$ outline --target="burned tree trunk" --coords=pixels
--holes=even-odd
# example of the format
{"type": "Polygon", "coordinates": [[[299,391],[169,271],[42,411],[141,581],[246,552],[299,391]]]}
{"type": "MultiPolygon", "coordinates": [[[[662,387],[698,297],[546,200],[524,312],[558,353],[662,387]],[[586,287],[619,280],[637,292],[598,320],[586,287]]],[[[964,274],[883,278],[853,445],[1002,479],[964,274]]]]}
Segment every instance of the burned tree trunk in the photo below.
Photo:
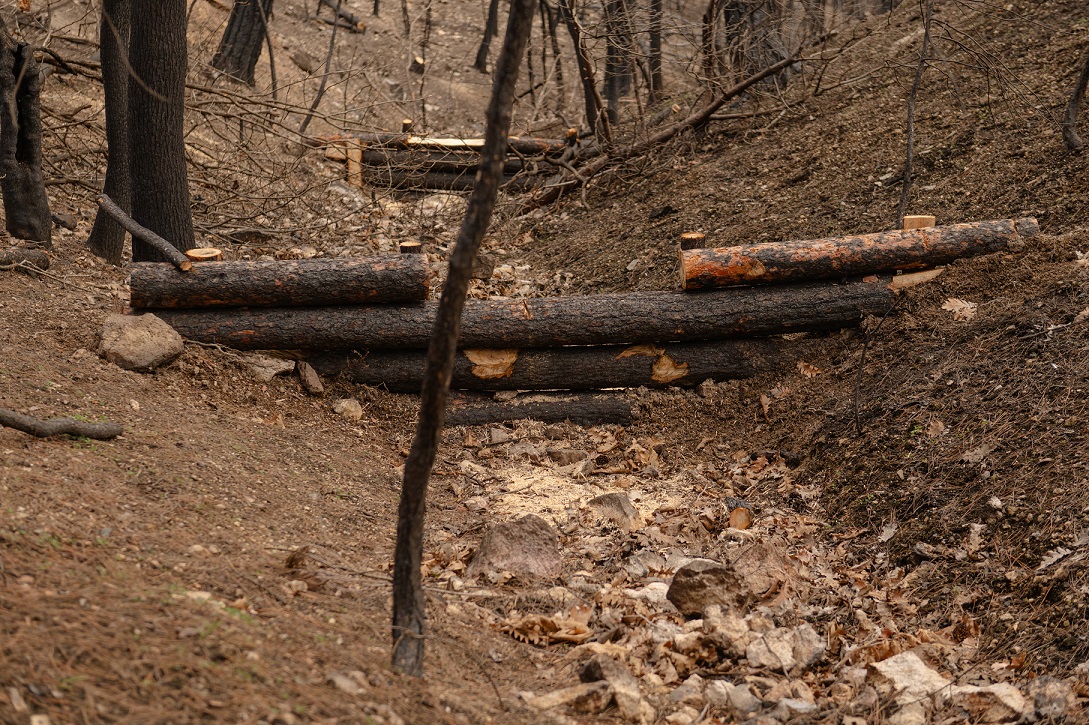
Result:
{"type": "Polygon", "coordinates": [[[1039,230],[1034,217],[1016,220],[986,221],[920,229],[900,230],[810,241],[751,244],[719,249],[693,249],[680,251],[681,283],[686,291],[726,286],[794,282],[837,278],[903,270],[921,270],[947,264],[959,258],[988,254],[1007,248],[1011,243],[1034,236],[1039,230]]]}
{"type": "Polygon", "coordinates": [[[474,259],[490,222],[497,196],[506,149],[519,66],[527,44],[536,0],[512,0],[503,46],[496,64],[492,96],[487,112],[487,126],[480,170],[450,261],[449,271],[430,337],[418,426],[405,466],[399,509],[393,578],[393,668],[419,677],[423,673],[425,604],[421,580],[421,567],[427,486],[440,440],[464,306],[474,259]]]}
{"type": "Polygon", "coordinates": [[[211,62],[212,67],[239,81],[251,86],[255,84],[255,68],[261,54],[263,44],[266,38],[266,19],[271,15],[273,0],[235,0],[220,44],[211,62]]]}
{"type": "Polygon", "coordinates": [[[38,242],[51,247],[52,220],[42,174],[42,133],[40,113],[40,96],[42,85],[39,64],[34,60],[32,47],[15,41],[0,22],[0,178],[8,232],[12,237],[38,242]]]}
{"type": "Polygon", "coordinates": [[[192,274],[181,275],[172,266],[142,263],[133,264],[130,283],[132,308],[143,309],[193,307],[294,306],[350,304],[369,304],[425,300],[429,289],[429,271],[426,255],[395,254],[371,259],[321,259],[282,261],[234,261],[196,265],[192,274]]]}
{"type": "Polygon", "coordinates": [[[649,55],[648,62],[650,73],[650,92],[652,101],[657,101],[664,88],[662,69],[662,38],[663,0],[650,0],[649,16],[649,55]]]}
{"type": "Polygon", "coordinates": [[[581,36],[581,31],[573,11],[572,0],[558,0],[559,12],[571,38],[584,95],[585,111],[589,130],[607,141],[612,140],[608,120],[603,114],[603,103],[596,87],[594,67],[581,36]]]}
{"type": "Polygon", "coordinates": [[[473,66],[477,70],[482,73],[487,73],[487,63],[490,46],[492,39],[498,34],[498,12],[499,0],[490,0],[484,32],[473,66]]]}
{"type": "MultiPolygon", "coordinates": [[[[128,75],[127,61],[131,11],[130,0],[104,0],[100,22],[100,57],[105,99],[105,119],[108,157],[106,175],[103,192],[112,199],[124,213],[131,214],[131,194],[129,162],[128,105],[128,75]]],[[[93,253],[115,265],[122,262],[125,231],[120,224],[108,214],[100,210],[86,244],[93,253]]]]}
{"type": "Polygon", "coordinates": [[[531,419],[546,423],[560,423],[566,421],[585,426],[602,425],[628,425],[633,421],[632,403],[619,394],[585,394],[539,395],[507,402],[483,399],[477,400],[468,399],[452,401],[448,415],[448,425],[453,426],[472,426],[531,419]]]}
{"type": "MultiPolygon", "coordinates": [[[[715,340],[857,326],[866,315],[885,313],[894,295],[885,280],[834,285],[828,283],[715,290],[698,294],[678,292],[643,292],[572,297],[492,300],[470,300],[465,306],[460,329],[462,347],[497,348],[547,347],[715,340]]],[[[227,345],[239,349],[300,349],[325,350],[425,348],[439,311],[436,302],[411,305],[354,306],[233,310],[162,310],[156,314],[190,340],[227,345]]]]}
{"type": "MultiPolygon", "coordinates": [[[[133,72],[129,77],[128,98],[128,121],[130,148],[129,164],[132,187],[132,216],[135,221],[166,239],[182,252],[195,246],[185,162],[184,133],[184,101],[187,54],[185,0],[157,0],[139,4],[131,19],[129,62],[133,72]]],[[[170,261],[146,243],[133,239],[133,261],[170,261]]]]}
{"type": "Polygon", "coordinates": [[[1089,55],[1087,55],[1075,88],[1066,108],[1063,126],[1063,134],[1064,142],[1068,149],[1073,150],[1079,149],[1085,144],[1077,132],[1076,124],[1078,112],[1089,83],[1089,55]]]}

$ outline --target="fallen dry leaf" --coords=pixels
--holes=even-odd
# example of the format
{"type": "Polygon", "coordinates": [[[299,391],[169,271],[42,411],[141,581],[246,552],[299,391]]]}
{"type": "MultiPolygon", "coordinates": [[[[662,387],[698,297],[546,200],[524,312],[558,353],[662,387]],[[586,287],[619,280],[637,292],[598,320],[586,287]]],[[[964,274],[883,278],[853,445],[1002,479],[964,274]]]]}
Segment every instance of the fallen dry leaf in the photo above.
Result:
{"type": "Polygon", "coordinates": [[[765,419],[768,419],[769,415],[769,411],[771,400],[768,395],[764,394],[760,394],[760,402],[763,412],[765,419]]]}
{"type": "Polygon", "coordinates": [[[961,457],[961,461],[973,464],[980,463],[985,457],[995,450],[996,446],[989,443],[985,443],[973,449],[964,453],[961,457]]]}
{"type": "Polygon", "coordinates": [[[1047,552],[1042,559],[1040,564],[1036,568],[1037,571],[1047,568],[1072,553],[1072,550],[1064,547],[1058,547],[1047,552]]]}
{"type": "Polygon", "coordinates": [[[950,298],[942,305],[942,309],[952,312],[954,320],[967,322],[973,319],[978,305],[975,303],[955,298],[950,298]]]}
{"type": "Polygon", "coordinates": [[[798,371],[805,377],[810,378],[820,375],[823,371],[816,366],[800,360],[797,364],[798,371]]]}
{"type": "Polygon", "coordinates": [[[737,507],[730,512],[729,521],[730,528],[741,530],[745,530],[751,527],[752,521],[752,515],[750,509],[743,507],[737,507]]]}
{"type": "Polygon", "coordinates": [[[1089,319],[1089,306],[1080,312],[1074,319],[1072,324],[1079,324],[1089,319]]]}
{"type": "Polygon", "coordinates": [[[945,430],[945,425],[939,419],[933,419],[929,425],[927,431],[927,435],[932,438],[941,435],[945,430]]]}

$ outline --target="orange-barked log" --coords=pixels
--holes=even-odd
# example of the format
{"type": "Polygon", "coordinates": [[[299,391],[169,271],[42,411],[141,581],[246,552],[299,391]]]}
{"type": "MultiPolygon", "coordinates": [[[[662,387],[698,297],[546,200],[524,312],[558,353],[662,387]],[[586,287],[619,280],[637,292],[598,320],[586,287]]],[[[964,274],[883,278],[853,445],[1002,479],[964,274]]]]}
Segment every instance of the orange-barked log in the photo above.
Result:
{"type": "Polygon", "coordinates": [[[681,250],[680,255],[680,273],[683,290],[694,290],[739,285],[779,283],[858,276],[898,270],[919,270],[947,264],[959,258],[992,253],[1038,233],[1039,227],[1034,217],[1014,220],[985,221],[909,230],[899,230],[809,241],[751,244],[726,248],[681,250]]]}

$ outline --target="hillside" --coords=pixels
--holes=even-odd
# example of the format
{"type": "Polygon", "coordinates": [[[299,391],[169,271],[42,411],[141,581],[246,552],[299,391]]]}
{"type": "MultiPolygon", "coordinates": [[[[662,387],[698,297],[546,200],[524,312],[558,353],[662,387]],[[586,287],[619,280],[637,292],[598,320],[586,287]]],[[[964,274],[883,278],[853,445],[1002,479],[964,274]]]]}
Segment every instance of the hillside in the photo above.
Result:
{"type": "MultiPolygon", "coordinates": [[[[627,666],[656,722],[851,723],[1012,721],[1019,716],[968,708],[955,698],[917,720],[864,669],[909,650],[958,686],[1009,683],[1026,697],[1026,719],[1083,723],[1089,694],[1089,458],[1089,156],[1064,150],[1057,123],[1089,40],[1089,10],[1078,0],[940,3],[938,29],[971,50],[941,58],[925,74],[918,99],[916,173],[910,209],[946,222],[1036,216],[1043,231],[1022,250],[957,262],[933,282],[905,291],[886,318],[868,320],[861,331],[808,336],[804,366],[690,389],[627,391],[640,416],[629,427],[534,423],[447,429],[432,483],[424,557],[430,634],[426,678],[414,681],[389,670],[390,570],[401,467],[414,430],[417,399],[327,377],[325,397],[308,396],[293,375],[256,380],[245,355],[222,347],[190,344],[176,362],[150,375],[124,371],[94,354],[104,318],[127,308],[126,270],[103,264],[84,249],[104,166],[101,87],[94,78],[95,13],[78,3],[58,8],[57,53],[87,61],[85,76],[55,72],[46,84],[47,176],[54,211],[75,216],[75,230],[56,228],[52,268],[40,278],[0,271],[0,406],[43,417],[74,415],[123,423],[126,433],[112,442],[0,432],[0,722],[69,722],[458,723],[623,722],[637,719],[588,699],[543,710],[532,698],[578,684],[584,662],[602,654],[627,666]],[[678,567],[694,558],[745,559],[771,584],[744,627],[748,643],[810,625],[825,650],[807,666],[760,666],[722,640],[725,625],[682,615],[663,596],[678,567]],[[490,523],[537,513],[561,532],[562,574],[550,580],[467,576],[465,568],[490,523]],[[594,496],[627,493],[643,522],[626,531],[586,506],[594,496]],[[745,685],[761,701],[743,716],[716,682],[745,685]],[[750,502],[756,518],[745,531],[728,525],[737,498],[750,502]],[[358,422],[333,413],[341,397],[362,402],[358,422]],[[975,303],[969,320],[942,307],[951,299],[975,303]]],[[[715,245],[875,231],[894,227],[904,149],[904,107],[922,31],[914,2],[830,36],[781,93],[765,86],[727,110],[732,116],[595,178],[586,193],[520,216],[518,196],[505,196],[485,246],[499,266],[473,293],[533,296],[676,288],[676,237],[700,229],[715,245]]],[[[305,107],[318,85],[290,55],[324,58],[329,26],[306,20],[304,2],[284,2],[271,26],[282,102],[265,96],[269,68],[259,64],[256,107],[237,100],[251,91],[215,81],[206,66],[227,13],[201,0],[191,18],[190,172],[198,234],[234,258],[366,255],[394,251],[400,239],[422,239],[441,262],[460,222],[462,197],[352,188],[341,165],[275,131],[299,120],[278,103],[305,107]]],[[[317,132],[395,127],[406,114],[448,135],[478,134],[488,78],[470,69],[483,13],[478,4],[445,0],[431,49],[427,110],[400,95],[408,49],[392,6],[362,34],[339,34],[337,62],[345,81],[331,90],[317,132]]],[[[517,131],[561,135],[565,120],[520,102],[517,131]]],[[[696,100],[675,69],[678,105],[696,100]]]]}

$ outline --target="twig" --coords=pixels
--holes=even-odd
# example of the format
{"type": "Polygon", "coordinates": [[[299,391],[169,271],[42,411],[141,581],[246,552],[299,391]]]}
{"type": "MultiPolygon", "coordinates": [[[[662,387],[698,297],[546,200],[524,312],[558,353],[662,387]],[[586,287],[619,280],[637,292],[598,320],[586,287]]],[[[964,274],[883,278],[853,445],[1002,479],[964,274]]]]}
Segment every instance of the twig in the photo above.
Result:
{"type": "Polygon", "coordinates": [[[167,240],[134,220],[112,201],[108,195],[100,194],[96,200],[100,207],[104,211],[133,236],[150,245],[166,257],[182,272],[189,272],[193,267],[193,263],[181,252],[167,240]]]}
{"type": "Polygon", "coordinates": [[[1089,83],[1089,55],[1087,55],[1074,91],[1067,105],[1063,125],[1063,134],[1064,142],[1068,149],[1075,150],[1082,148],[1084,142],[1079,136],[1076,129],[1076,121],[1080,105],[1089,83]]]}
{"type": "Polygon", "coordinates": [[[0,425],[16,429],[37,437],[49,437],[63,434],[100,440],[110,440],[124,433],[122,425],[117,423],[91,423],[77,420],[73,418],[58,418],[44,420],[21,414],[8,409],[0,408],[0,425]]]}

